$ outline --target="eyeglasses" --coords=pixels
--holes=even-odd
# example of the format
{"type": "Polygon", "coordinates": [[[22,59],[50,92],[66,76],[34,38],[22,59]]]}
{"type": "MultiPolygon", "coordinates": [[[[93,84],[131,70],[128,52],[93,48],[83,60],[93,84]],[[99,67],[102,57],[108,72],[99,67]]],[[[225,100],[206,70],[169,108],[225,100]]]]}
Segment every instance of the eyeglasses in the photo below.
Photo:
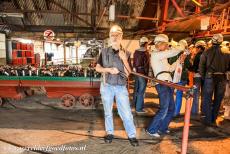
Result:
{"type": "Polygon", "coordinates": [[[120,37],[123,35],[119,33],[115,34],[111,33],[113,34],[110,34],[110,37],[117,37],[115,38],[120,37]]]}

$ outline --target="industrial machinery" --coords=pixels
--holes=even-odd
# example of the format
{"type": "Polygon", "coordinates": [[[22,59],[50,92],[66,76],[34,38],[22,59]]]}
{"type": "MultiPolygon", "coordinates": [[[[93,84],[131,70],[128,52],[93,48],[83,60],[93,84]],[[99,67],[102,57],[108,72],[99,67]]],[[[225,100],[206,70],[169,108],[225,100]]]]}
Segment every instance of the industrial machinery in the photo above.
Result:
{"type": "Polygon", "coordinates": [[[80,105],[81,107],[86,108],[95,108],[95,97],[99,95],[100,79],[100,74],[95,71],[93,67],[89,66],[90,67],[83,68],[79,65],[74,65],[70,66],[64,65],[49,66],[38,68],[33,67],[28,65],[26,66],[0,66],[0,98],[1,96],[0,104],[2,104],[2,99],[7,98],[22,99],[25,92],[30,95],[32,94],[30,90],[31,87],[44,87],[46,91],[46,95],[50,98],[60,98],[61,100],[59,106],[65,109],[70,109],[80,105]]]}

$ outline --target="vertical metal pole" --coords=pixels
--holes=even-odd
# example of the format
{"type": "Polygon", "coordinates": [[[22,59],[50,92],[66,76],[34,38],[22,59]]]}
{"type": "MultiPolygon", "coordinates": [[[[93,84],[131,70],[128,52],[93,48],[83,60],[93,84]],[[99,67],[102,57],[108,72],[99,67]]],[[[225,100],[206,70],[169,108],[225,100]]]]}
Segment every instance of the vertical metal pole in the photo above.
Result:
{"type": "MultiPolygon", "coordinates": [[[[47,65],[47,52],[45,50],[45,41],[43,41],[43,45],[44,55],[45,60],[44,65],[47,65]]],[[[43,65],[43,64],[42,63],[42,65],[43,65]]]]}
{"type": "Polygon", "coordinates": [[[64,51],[64,64],[66,64],[66,50],[65,41],[63,45],[64,51]]]}
{"type": "Polygon", "coordinates": [[[182,147],[181,154],[186,154],[187,152],[188,140],[189,130],[190,118],[191,110],[191,106],[193,99],[191,96],[186,100],[186,107],[185,111],[184,124],[183,132],[182,143],[182,147]]]}
{"type": "Polygon", "coordinates": [[[78,47],[76,45],[76,64],[78,64],[78,47]]]}
{"type": "MultiPolygon", "coordinates": [[[[200,13],[201,9],[200,11],[200,6],[196,5],[196,8],[195,13],[200,13]]],[[[201,0],[197,0],[197,2],[201,4],[201,0]]]]}

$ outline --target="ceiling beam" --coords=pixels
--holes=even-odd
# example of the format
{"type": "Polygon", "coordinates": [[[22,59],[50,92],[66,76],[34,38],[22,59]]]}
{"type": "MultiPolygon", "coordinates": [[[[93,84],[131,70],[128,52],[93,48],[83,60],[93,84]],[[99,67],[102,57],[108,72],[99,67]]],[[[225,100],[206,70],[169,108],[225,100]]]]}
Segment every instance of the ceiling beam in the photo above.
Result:
{"type": "Polygon", "coordinates": [[[83,19],[74,13],[73,13],[66,8],[64,7],[60,4],[53,0],[49,0],[49,1],[60,8],[64,11],[70,14],[71,14],[79,20],[86,24],[86,25],[91,26],[91,24],[87,21],[83,19]]]}
{"type": "Polygon", "coordinates": [[[158,18],[146,17],[130,16],[120,15],[115,16],[118,18],[131,19],[144,20],[157,21],[158,21],[158,18]]]}
{"type": "MultiPolygon", "coordinates": [[[[20,31],[37,32],[43,32],[48,29],[51,29],[55,32],[77,32],[75,33],[82,32],[86,32],[91,33],[93,32],[92,27],[75,26],[54,26],[38,25],[25,25],[25,27],[24,28],[19,25],[7,24],[11,26],[13,31],[20,31]]],[[[109,28],[103,27],[98,27],[97,30],[98,33],[103,32],[108,32],[109,30],[109,28]]],[[[137,30],[135,29],[124,29],[124,31],[131,32],[133,32],[137,30]]],[[[2,25],[4,24],[0,24],[0,26],[2,25]]]]}
{"type": "Polygon", "coordinates": [[[20,9],[20,6],[17,0],[11,0],[13,4],[15,7],[15,8],[20,9]]]}
{"type": "Polygon", "coordinates": [[[45,0],[46,8],[48,10],[52,9],[50,7],[50,5],[49,0],[45,0]]]}
{"type": "MultiPolygon", "coordinates": [[[[65,11],[51,10],[36,10],[22,9],[24,10],[18,9],[4,9],[6,10],[1,10],[1,12],[10,13],[40,13],[55,14],[71,14],[69,13],[65,11]]],[[[76,13],[72,13],[72,14],[79,15],[91,16],[91,13],[88,13],[78,12],[76,13]]],[[[96,16],[99,16],[97,13],[96,16]]],[[[108,16],[107,14],[104,16],[108,16]]]]}
{"type": "Polygon", "coordinates": [[[99,16],[98,21],[96,27],[96,28],[100,26],[101,21],[106,12],[107,9],[112,1],[113,0],[107,0],[107,2],[101,13],[100,18],[99,16]]]}
{"type": "Polygon", "coordinates": [[[179,14],[180,14],[181,17],[185,17],[184,13],[183,12],[179,6],[178,5],[176,1],[177,0],[171,0],[171,1],[179,14]]]}
{"type": "Polygon", "coordinates": [[[93,0],[93,6],[91,12],[92,16],[91,17],[91,21],[92,27],[94,32],[96,32],[96,8],[97,4],[96,0],[93,0]]]}

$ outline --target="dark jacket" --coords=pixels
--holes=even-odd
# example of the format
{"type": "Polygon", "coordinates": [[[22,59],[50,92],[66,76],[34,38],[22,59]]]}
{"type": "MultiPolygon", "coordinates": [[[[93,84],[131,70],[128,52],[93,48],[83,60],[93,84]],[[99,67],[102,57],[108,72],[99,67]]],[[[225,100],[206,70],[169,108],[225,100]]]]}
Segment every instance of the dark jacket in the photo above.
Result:
{"type": "Polygon", "coordinates": [[[201,74],[202,78],[204,78],[208,76],[210,74],[218,72],[225,73],[228,71],[230,71],[230,54],[224,53],[221,52],[221,49],[219,45],[213,45],[213,46],[203,53],[201,56],[199,67],[199,73],[201,74]]]}
{"type": "Polygon", "coordinates": [[[144,48],[139,48],[141,49],[137,49],[134,53],[133,66],[136,70],[137,73],[141,73],[145,75],[148,75],[150,60],[150,55],[146,49],[144,48]]]}
{"type": "MultiPolygon", "coordinates": [[[[118,52],[120,52],[119,50],[115,51],[115,50],[111,48],[113,47],[103,48],[99,56],[98,61],[98,65],[99,63],[102,67],[109,68],[115,67],[116,68],[121,72],[117,74],[114,74],[106,73],[105,76],[106,83],[108,83],[112,85],[126,85],[127,83],[127,78],[123,75],[121,74],[125,74],[124,66],[123,62],[120,58],[118,52]]],[[[130,55],[130,53],[128,52],[126,52],[128,58],[130,55]]]]}
{"type": "Polygon", "coordinates": [[[199,73],[199,65],[201,54],[202,56],[203,51],[200,51],[202,52],[197,53],[194,58],[193,64],[189,70],[195,73],[199,73]]]}

